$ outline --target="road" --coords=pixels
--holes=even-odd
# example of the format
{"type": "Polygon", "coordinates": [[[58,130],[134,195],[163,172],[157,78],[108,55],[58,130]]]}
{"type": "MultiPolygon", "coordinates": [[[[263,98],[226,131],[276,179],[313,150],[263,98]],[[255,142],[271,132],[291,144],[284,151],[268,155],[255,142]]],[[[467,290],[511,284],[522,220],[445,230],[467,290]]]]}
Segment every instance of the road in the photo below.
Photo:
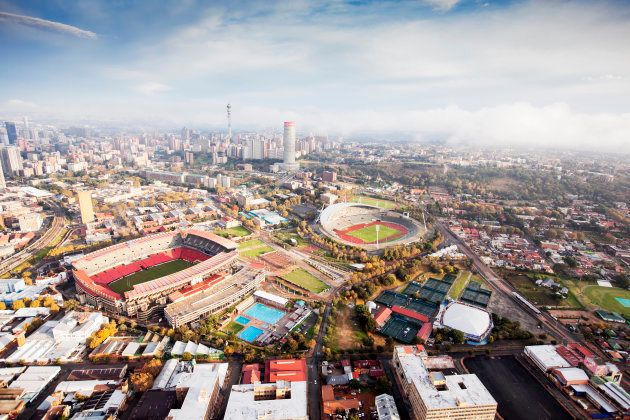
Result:
{"type": "Polygon", "coordinates": [[[62,231],[65,225],[65,219],[63,215],[63,209],[57,204],[49,200],[48,204],[54,208],[55,213],[50,228],[38,239],[19,252],[13,255],[0,263],[0,274],[2,274],[13,269],[30,259],[41,250],[49,245],[62,231]]]}
{"type": "Polygon", "coordinates": [[[321,419],[321,404],[320,379],[319,370],[323,359],[322,356],[322,343],[328,323],[328,319],[332,306],[332,302],[328,302],[325,307],[319,331],[317,336],[316,343],[311,356],[307,358],[308,378],[308,408],[309,418],[314,419],[321,419]]]}
{"type": "Polygon", "coordinates": [[[549,332],[565,343],[572,342],[582,342],[579,338],[571,333],[560,323],[549,314],[543,311],[539,315],[533,312],[524,308],[522,304],[511,293],[517,291],[513,286],[494,273],[492,269],[486,265],[472,249],[446,226],[441,222],[436,222],[435,225],[440,231],[448,242],[457,245],[460,250],[470,259],[479,273],[495,290],[514,303],[515,307],[522,308],[524,313],[533,318],[549,332]]]}

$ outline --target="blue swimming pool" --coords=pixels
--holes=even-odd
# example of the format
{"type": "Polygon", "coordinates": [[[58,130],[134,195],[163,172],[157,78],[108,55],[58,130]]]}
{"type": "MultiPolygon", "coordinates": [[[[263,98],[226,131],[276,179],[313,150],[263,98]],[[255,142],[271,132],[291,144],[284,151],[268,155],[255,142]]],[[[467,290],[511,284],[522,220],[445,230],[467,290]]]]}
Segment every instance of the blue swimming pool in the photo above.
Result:
{"type": "Polygon", "coordinates": [[[244,312],[246,316],[247,315],[263,322],[270,324],[276,324],[285,314],[285,312],[265,305],[261,303],[256,303],[253,305],[244,312]]]}
{"type": "Polygon", "coordinates": [[[614,299],[616,300],[623,306],[627,308],[628,307],[630,307],[630,299],[617,297],[617,298],[614,299]]]}
{"type": "Polygon", "coordinates": [[[249,323],[250,321],[250,319],[243,316],[239,316],[235,319],[235,323],[236,322],[240,324],[245,325],[249,323]]]}
{"type": "Polygon", "coordinates": [[[254,326],[248,326],[236,336],[240,337],[239,338],[244,340],[250,343],[254,342],[263,332],[261,329],[254,326]]]}

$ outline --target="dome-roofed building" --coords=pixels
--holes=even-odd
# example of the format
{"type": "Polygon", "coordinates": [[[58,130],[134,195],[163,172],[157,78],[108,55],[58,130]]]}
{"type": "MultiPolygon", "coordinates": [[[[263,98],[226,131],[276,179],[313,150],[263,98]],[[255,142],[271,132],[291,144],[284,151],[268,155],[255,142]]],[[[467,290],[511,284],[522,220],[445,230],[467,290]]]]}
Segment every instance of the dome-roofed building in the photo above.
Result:
{"type": "Polygon", "coordinates": [[[459,302],[452,302],[445,308],[440,317],[439,321],[442,326],[454,329],[462,332],[468,341],[483,342],[491,332],[493,327],[492,318],[489,312],[477,307],[459,302]]]}

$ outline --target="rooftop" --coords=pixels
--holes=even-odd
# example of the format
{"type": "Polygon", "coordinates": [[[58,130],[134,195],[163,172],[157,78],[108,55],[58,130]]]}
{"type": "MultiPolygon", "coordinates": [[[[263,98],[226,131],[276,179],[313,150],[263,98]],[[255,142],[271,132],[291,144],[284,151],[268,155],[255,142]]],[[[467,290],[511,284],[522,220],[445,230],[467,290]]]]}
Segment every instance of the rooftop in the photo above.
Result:
{"type": "Polygon", "coordinates": [[[475,406],[484,405],[496,405],[497,403],[476,375],[472,374],[458,375],[444,375],[445,386],[437,388],[432,381],[423,359],[427,357],[425,351],[418,351],[416,347],[406,346],[397,346],[395,351],[399,359],[406,381],[416,388],[428,410],[453,408],[463,405],[475,406]]]}
{"type": "Polygon", "coordinates": [[[224,418],[232,420],[256,420],[261,418],[278,420],[291,419],[297,420],[308,419],[307,406],[307,383],[303,381],[290,383],[280,382],[278,384],[246,385],[234,385],[231,390],[224,418]],[[262,388],[271,388],[276,389],[283,388],[290,389],[290,397],[288,398],[261,400],[255,401],[256,389],[260,392],[262,388]]]}

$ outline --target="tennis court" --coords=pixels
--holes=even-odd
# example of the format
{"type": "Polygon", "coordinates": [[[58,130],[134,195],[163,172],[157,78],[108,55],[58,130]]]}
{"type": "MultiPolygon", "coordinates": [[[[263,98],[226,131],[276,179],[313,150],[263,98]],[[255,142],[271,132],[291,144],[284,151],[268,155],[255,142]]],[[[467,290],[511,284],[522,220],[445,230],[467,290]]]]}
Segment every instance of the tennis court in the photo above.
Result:
{"type": "Polygon", "coordinates": [[[254,326],[249,326],[242,331],[237,335],[239,338],[244,340],[250,343],[253,343],[263,332],[263,330],[254,326]]]}
{"type": "Polygon", "coordinates": [[[285,312],[265,305],[261,303],[256,303],[253,305],[244,312],[244,314],[266,323],[271,324],[276,324],[285,314],[285,312]]]}
{"type": "Polygon", "coordinates": [[[382,328],[380,332],[384,335],[389,336],[393,338],[398,341],[405,343],[411,343],[419,331],[419,327],[401,318],[396,317],[392,316],[385,324],[382,328]]]}

